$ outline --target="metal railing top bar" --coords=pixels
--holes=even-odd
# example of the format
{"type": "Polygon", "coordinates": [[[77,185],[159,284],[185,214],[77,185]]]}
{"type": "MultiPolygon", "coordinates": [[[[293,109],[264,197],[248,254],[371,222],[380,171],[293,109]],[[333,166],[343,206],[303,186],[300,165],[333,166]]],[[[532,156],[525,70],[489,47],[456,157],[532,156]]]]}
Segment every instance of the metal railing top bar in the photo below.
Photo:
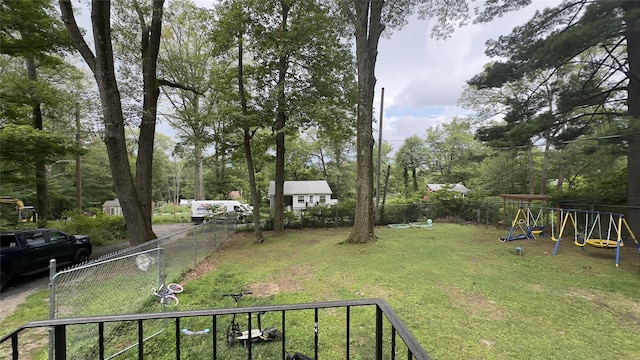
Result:
{"type": "Polygon", "coordinates": [[[251,313],[285,311],[305,310],[362,306],[376,306],[385,316],[416,359],[423,360],[430,360],[429,356],[384,299],[376,298],[368,299],[322,302],[277,305],[230,308],[153,313],[113,315],[103,316],[70,318],[34,321],[26,324],[0,339],[0,344],[10,339],[17,341],[17,335],[24,330],[34,328],[67,326],[72,325],[135,321],[184,318],[191,317],[212,316],[251,313]]]}
{"type": "Polygon", "coordinates": [[[383,307],[379,304],[386,303],[383,299],[374,298],[368,299],[338,301],[290,304],[258,306],[231,308],[224,308],[200,310],[191,310],[172,312],[148,313],[96,316],[32,321],[22,326],[22,328],[35,328],[48,326],[71,325],[118,322],[127,321],[169,319],[205,316],[210,316],[240,314],[297,310],[305,310],[329,308],[335,308],[351,306],[371,306],[375,305],[383,307]]]}
{"type": "Polygon", "coordinates": [[[400,319],[395,312],[389,305],[386,301],[382,300],[376,304],[382,311],[385,315],[392,326],[403,340],[413,355],[418,359],[431,359],[427,353],[422,347],[400,319]]]}

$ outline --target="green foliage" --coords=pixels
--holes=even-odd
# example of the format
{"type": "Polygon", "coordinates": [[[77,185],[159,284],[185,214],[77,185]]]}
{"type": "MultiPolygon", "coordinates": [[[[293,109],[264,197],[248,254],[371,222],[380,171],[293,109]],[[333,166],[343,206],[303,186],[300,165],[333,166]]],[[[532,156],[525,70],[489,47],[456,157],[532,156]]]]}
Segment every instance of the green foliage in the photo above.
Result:
{"type": "Polygon", "coordinates": [[[3,182],[13,182],[19,180],[14,172],[23,173],[26,167],[30,167],[39,162],[52,162],[61,157],[78,152],[73,144],[69,142],[65,136],[35,129],[33,127],[26,125],[5,124],[0,130],[0,143],[2,143],[2,150],[0,154],[1,171],[3,182]]]}
{"type": "Polygon", "coordinates": [[[387,204],[381,209],[380,220],[380,225],[395,224],[405,224],[418,221],[424,218],[425,213],[424,208],[419,202],[409,204],[387,204]]]}
{"type": "Polygon", "coordinates": [[[459,193],[444,189],[430,193],[424,209],[426,217],[434,219],[451,219],[459,221],[487,223],[497,223],[500,219],[499,212],[501,203],[491,200],[491,198],[479,199],[461,197],[459,193]]]}
{"type": "Polygon", "coordinates": [[[330,206],[317,205],[307,209],[302,213],[301,220],[301,224],[302,228],[321,228],[342,227],[349,226],[353,223],[352,216],[344,216],[350,212],[346,207],[330,206]]]}
{"type": "Polygon", "coordinates": [[[427,130],[425,142],[426,151],[429,155],[429,161],[430,175],[438,180],[431,182],[454,183],[463,182],[477,171],[477,164],[484,159],[485,154],[485,150],[479,142],[475,140],[471,131],[471,125],[470,121],[464,119],[454,118],[451,122],[445,123],[427,130]]]}
{"type": "MultiPolygon", "coordinates": [[[[354,224],[356,202],[354,198],[349,200],[341,201],[336,205],[329,206],[319,205],[308,208],[302,211],[297,210],[293,211],[286,211],[284,215],[285,229],[318,228],[347,227],[354,224]]],[[[273,218],[271,215],[264,223],[263,230],[273,230],[273,218]]]]}
{"type": "Polygon", "coordinates": [[[403,170],[404,192],[407,195],[418,191],[418,176],[417,171],[425,169],[427,165],[431,163],[431,156],[428,151],[424,140],[416,135],[407,138],[395,155],[396,164],[403,170]],[[409,178],[410,174],[412,182],[410,186],[409,182],[409,178]]]}
{"type": "Polygon", "coordinates": [[[582,176],[576,178],[573,187],[559,191],[554,193],[554,201],[561,203],[587,204],[591,205],[606,204],[617,204],[625,202],[627,194],[626,169],[622,167],[618,168],[620,169],[609,172],[602,178],[597,180],[582,176]]]}
{"type": "Polygon", "coordinates": [[[188,205],[178,206],[174,206],[172,202],[163,207],[154,209],[154,213],[152,217],[152,224],[163,224],[182,223],[186,223],[191,222],[191,207],[188,205]]]}
{"type": "Polygon", "coordinates": [[[86,216],[75,210],[64,212],[64,218],[56,221],[49,221],[49,226],[56,228],[73,235],[78,234],[90,235],[94,246],[108,245],[122,242],[122,240],[127,238],[126,224],[124,218],[120,216],[105,215],[101,213],[97,213],[95,217],[91,216],[86,216]]]}
{"type": "Polygon", "coordinates": [[[71,47],[66,31],[50,0],[12,0],[3,3],[0,9],[0,50],[2,54],[18,57],[27,57],[42,56],[47,52],[54,52],[66,49],[71,47]]]}

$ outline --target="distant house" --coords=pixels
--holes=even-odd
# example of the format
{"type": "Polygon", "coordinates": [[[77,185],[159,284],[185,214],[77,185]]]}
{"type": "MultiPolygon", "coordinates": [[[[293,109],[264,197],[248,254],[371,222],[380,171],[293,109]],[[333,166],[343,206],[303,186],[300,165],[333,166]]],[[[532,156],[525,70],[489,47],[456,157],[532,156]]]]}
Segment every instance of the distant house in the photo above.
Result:
{"type": "MultiPolygon", "coordinates": [[[[465,186],[461,183],[455,184],[427,184],[426,189],[427,193],[429,193],[445,189],[449,191],[456,192],[460,193],[462,197],[466,196],[466,195],[470,190],[465,186]]],[[[424,198],[428,200],[428,194],[424,198]]]]}
{"type": "Polygon", "coordinates": [[[114,198],[113,200],[108,200],[104,202],[102,206],[102,210],[103,214],[108,215],[122,215],[122,209],[119,202],[118,198],[114,198]]]}
{"type": "MultiPolygon", "coordinates": [[[[332,205],[337,204],[338,200],[331,198],[332,192],[328,184],[324,179],[317,181],[284,181],[284,206],[290,210],[300,210],[317,205],[332,205]]],[[[269,193],[270,208],[274,209],[275,203],[275,181],[269,182],[269,193]]]]}

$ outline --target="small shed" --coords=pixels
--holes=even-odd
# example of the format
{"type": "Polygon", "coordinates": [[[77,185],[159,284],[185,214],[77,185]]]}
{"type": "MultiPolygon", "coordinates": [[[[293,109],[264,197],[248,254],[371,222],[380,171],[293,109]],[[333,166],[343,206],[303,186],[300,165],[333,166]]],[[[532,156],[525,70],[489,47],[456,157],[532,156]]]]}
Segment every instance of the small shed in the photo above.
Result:
{"type": "MultiPolygon", "coordinates": [[[[332,191],[326,180],[316,180],[312,181],[284,181],[284,205],[290,210],[302,210],[315,205],[333,205],[338,203],[337,199],[331,199],[332,191]]],[[[270,181],[268,194],[270,203],[270,208],[274,209],[275,203],[275,181],[270,181]]]]}
{"type": "Polygon", "coordinates": [[[108,200],[104,202],[102,206],[102,210],[103,214],[108,215],[122,215],[122,209],[119,202],[118,198],[114,198],[113,200],[108,200]]]}

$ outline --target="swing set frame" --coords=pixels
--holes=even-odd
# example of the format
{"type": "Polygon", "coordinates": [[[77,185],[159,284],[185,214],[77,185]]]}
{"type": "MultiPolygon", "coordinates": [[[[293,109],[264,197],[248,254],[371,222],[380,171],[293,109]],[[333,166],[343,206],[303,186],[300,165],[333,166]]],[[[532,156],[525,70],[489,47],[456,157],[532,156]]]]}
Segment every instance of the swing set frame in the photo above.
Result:
{"type": "Polygon", "coordinates": [[[584,249],[585,245],[589,245],[596,248],[609,249],[616,249],[616,267],[619,267],[620,257],[620,249],[624,246],[623,231],[626,230],[640,253],[640,246],[633,232],[629,226],[623,214],[619,213],[592,211],[573,209],[561,209],[563,216],[561,216],[562,222],[557,239],[552,237],[552,240],[556,241],[553,253],[555,256],[565,233],[569,235],[572,229],[574,244],[584,249]],[[607,231],[602,231],[604,226],[607,231]]]}
{"type": "Polygon", "coordinates": [[[574,245],[584,248],[586,244],[596,248],[609,249],[616,249],[616,266],[619,267],[620,255],[620,248],[624,247],[623,231],[626,230],[640,253],[640,246],[633,232],[629,226],[623,214],[617,213],[573,209],[521,206],[515,216],[508,236],[499,240],[506,242],[523,239],[534,239],[538,236],[545,236],[547,229],[544,224],[550,224],[550,238],[556,242],[553,253],[554,257],[559,249],[561,239],[573,236],[574,245]],[[556,225],[559,225],[557,238],[555,235],[556,230],[556,225]]]}

